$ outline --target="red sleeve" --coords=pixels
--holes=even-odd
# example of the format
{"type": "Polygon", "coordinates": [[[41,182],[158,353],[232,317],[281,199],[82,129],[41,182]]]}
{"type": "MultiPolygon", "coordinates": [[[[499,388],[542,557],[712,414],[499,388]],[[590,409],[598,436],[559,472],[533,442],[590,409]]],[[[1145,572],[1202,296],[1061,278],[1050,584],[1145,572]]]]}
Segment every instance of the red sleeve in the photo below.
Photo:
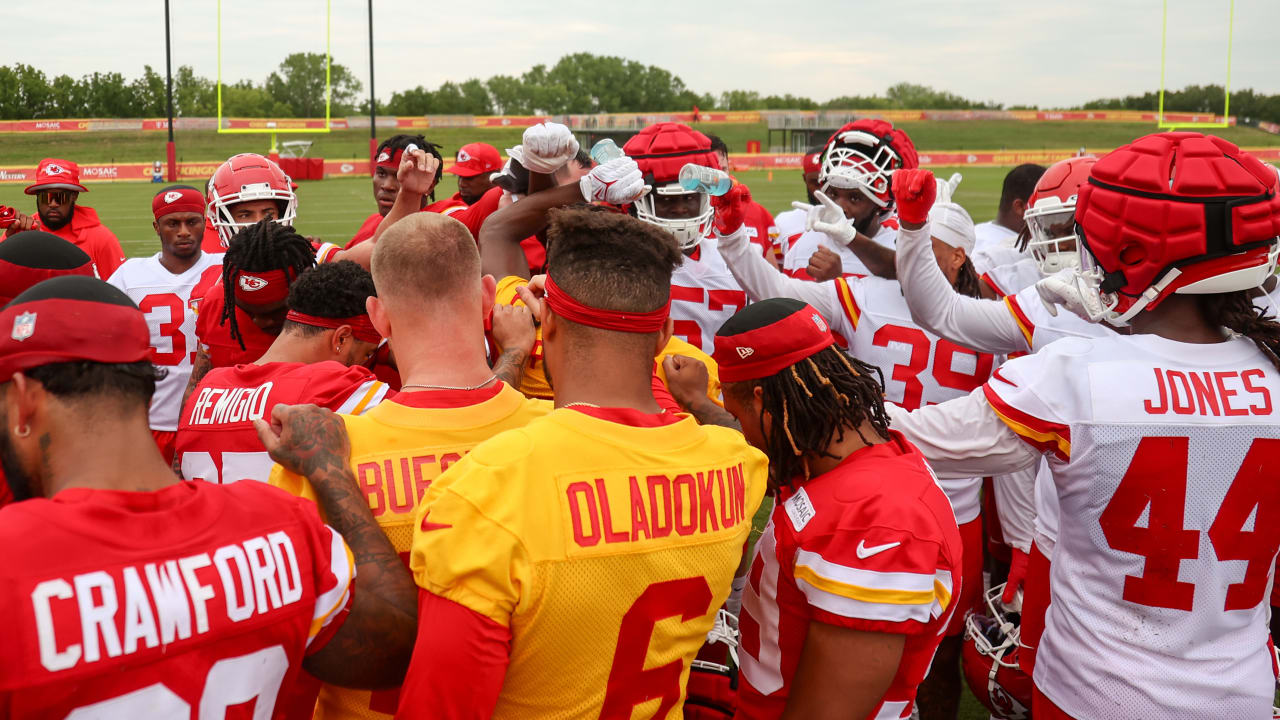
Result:
{"type": "Polygon", "coordinates": [[[94,261],[101,278],[105,280],[111,276],[119,266],[123,264],[125,258],[118,239],[108,230],[104,227],[99,227],[94,240],[94,261]]]}
{"type": "Polygon", "coordinates": [[[655,367],[652,377],[652,387],[654,398],[660,408],[666,411],[679,414],[684,412],[669,391],[659,376],[657,370],[656,362],[655,367]]]}
{"type": "Polygon", "coordinates": [[[379,212],[374,212],[364,221],[350,241],[342,249],[347,250],[371,238],[379,226],[383,216],[379,212]]]}
{"type": "Polygon", "coordinates": [[[480,229],[487,217],[496,211],[502,192],[501,188],[494,187],[489,190],[474,204],[463,210],[450,214],[449,216],[463,223],[476,239],[479,235],[480,229]]]}
{"type": "Polygon", "coordinates": [[[509,659],[511,635],[510,630],[464,606],[420,589],[417,641],[399,697],[397,719],[438,718],[454,720],[491,718],[503,684],[509,659]]]}

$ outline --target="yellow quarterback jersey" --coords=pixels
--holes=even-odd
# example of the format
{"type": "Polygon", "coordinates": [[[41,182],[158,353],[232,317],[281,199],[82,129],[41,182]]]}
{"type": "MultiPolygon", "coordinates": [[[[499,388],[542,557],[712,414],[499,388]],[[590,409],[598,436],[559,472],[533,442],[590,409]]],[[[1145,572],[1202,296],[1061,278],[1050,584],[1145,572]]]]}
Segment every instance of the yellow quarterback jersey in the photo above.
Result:
{"type": "MultiPolygon", "coordinates": [[[[661,364],[666,356],[676,354],[692,357],[702,361],[708,368],[708,397],[722,406],[721,390],[718,374],[718,365],[713,359],[699,348],[679,338],[673,336],[657,357],[659,379],[666,385],[665,372],[661,364]]],[[[552,389],[546,379],[542,361],[542,339],[540,327],[536,333],[534,345],[525,366],[519,390],[528,397],[549,399],[553,397],[552,389]]],[[[524,305],[516,292],[516,288],[527,283],[526,279],[515,276],[507,276],[498,282],[495,303],[505,305],[524,305]]]]}
{"type": "Polygon", "coordinates": [[[766,487],[767,459],[734,430],[697,424],[690,416],[657,428],[623,425],[563,407],[525,426],[487,440],[436,480],[419,509],[410,566],[419,586],[469,608],[510,629],[512,636],[509,663],[494,718],[681,718],[688,670],[726,597],[766,487]]]}
{"type": "MultiPolygon", "coordinates": [[[[552,410],[551,402],[526,398],[504,383],[496,395],[480,403],[459,407],[411,407],[388,399],[361,416],[342,416],[351,441],[351,466],[381,528],[407,563],[413,537],[413,524],[416,507],[434,480],[478,444],[506,430],[522,427],[552,410]]],[[[323,685],[314,718],[391,718],[397,709],[399,689],[373,691],[349,689],[323,685]]],[[[315,495],[307,480],[276,465],[271,472],[270,483],[298,496],[315,500],[315,495]]]]}

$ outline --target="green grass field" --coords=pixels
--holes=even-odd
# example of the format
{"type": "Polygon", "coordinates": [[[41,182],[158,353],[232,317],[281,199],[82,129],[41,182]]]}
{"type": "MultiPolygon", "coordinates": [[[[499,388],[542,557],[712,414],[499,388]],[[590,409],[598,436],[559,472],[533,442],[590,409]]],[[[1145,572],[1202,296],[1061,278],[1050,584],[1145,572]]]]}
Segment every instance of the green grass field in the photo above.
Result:
{"type": "MultiPolygon", "coordinates": [[[[345,243],[374,208],[370,181],[366,179],[343,178],[300,183],[298,228],[305,234],[340,244],[345,243]]],[[[88,184],[90,191],[80,196],[80,203],[96,208],[107,227],[117,234],[128,256],[146,255],[158,251],[158,241],[151,226],[150,201],[161,185],[122,182],[88,184]]],[[[757,200],[775,214],[790,207],[791,201],[805,199],[799,170],[773,171],[771,181],[767,170],[736,173],[751,189],[757,200]]],[[[1005,168],[961,168],[965,177],[956,199],[968,208],[976,221],[981,222],[994,216],[1005,168]]],[[[28,213],[35,213],[34,197],[23,195],[22,185],[0,184],[0,205],[10,205],[28,213]]],[[[455,180],[447,174],[441,181],[441,194],[455,191],[455,180]]],[[[935,168],[940,175],[949,176],[954,168],[935,168]]]]}

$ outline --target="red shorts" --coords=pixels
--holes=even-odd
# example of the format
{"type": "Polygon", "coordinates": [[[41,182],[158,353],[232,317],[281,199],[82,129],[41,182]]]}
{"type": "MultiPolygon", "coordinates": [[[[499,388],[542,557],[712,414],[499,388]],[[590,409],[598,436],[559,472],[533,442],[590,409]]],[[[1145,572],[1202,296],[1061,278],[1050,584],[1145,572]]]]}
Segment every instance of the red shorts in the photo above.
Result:
{"type": "Polygon", "coordinates": [[[1277,575],[1271,592],[1270,601],[1270,605],[1274,607],[1280,607],[1280,556],[1278,556],[1276,566],[1277,575]]]}
{"type": "Polygon", "coordinates": [[[175,455],[175,451],[176,431],[161,431],[152,429],[151,432],[158,448],[166,463],[172,465],[175,455]]]}
{"type": "Polygon", "coordinates": [[[1005,565],[1009,564],[1011,560],[1011,553],[1009,545],[1005,541],[996,506],[993,477],[984,477],[983,481],[982,500],[982,515],[985,519],[986,525],[986,540],[987,550],[996,561],[1005,565]]]}
{"type": "Polygon", "coordinates": [[[1050,560],[1046,557],[1038,546],[1033,543],[1029,557],[1027,571],[1024,583],[1024,590],[1020,628],[1019,666],[1028,676],[1032,675],[1038,643],[1044,630],[1045,614],[1050,603],[1049,579],[1050,573],[1050,560]]]}
{"type": "Polygon", "coordinates": [[[970,610],[976,608],[981,601],[983,586],[983,560],[984,542],[982,520],[981,516],[959,526],[962,543],[962,557],[961,588],[959,596],[955,598],[957,604],[946,631],[947,637],[964,633],[966,616],[970,610]]]}
{"type": "Polygon", "coordinates": [[[1037,686],[1034,690],[1032,710],[1032,716],[1037,720],[1076,720],[1058,707],[1054,703],[1041,693],[1037,686]]]}

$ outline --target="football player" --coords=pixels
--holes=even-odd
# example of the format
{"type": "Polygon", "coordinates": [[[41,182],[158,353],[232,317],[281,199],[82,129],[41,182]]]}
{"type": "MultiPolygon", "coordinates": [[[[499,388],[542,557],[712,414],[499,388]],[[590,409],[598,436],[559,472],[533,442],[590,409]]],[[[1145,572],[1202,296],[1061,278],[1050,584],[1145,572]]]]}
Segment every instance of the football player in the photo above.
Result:
{"type": "MultiPolygon", "coordinates": [[[[420,149],[440,160],[440,146],[429,142],[421,135],[398,134],[382,141],[378,147],[375,159],[373,179],[373,192],[377,210],[367,218],[344,248],[348,250],[373,236],[382,219],[391,210],[399,190],[397,172],[402,154],[410,146],[420,149]]],[[[420,207],[424,208],[435,202],[434,192],[421,197],[420,207]]],[[[435,183],[440,180],[440,164],[436,165],[435,183]]],[[[451,202],[447,204],[461,208],[464,204],[451,202]]]]}
{"type": "Polygon", "coordinates": [[[288,311],[280,332],[269,347],[255,362],[213,369],[199,382],[181,411],[176,442],[176,463],[185,479],[227,483],[245,479],[267,482],[272,467],[252,425],[255,419],[270,418],[271,408],[278,404],[311,403],[340,412],[359,415],[379,403],[389,391],[364,365],[383,340],[366,313],[366,301],[375,294],[369,273],[351,262],[338,262],[317,266],[302,273],[288,290],[288,311]]]}
{"type": "Polygon", "coordinates": [[[753,304],[733,317],[717,332],[715,358],[720,365],[727,408],[737,417],[749,442],[766,451],[770,462],[770,489],[776,500],[768,524],[756,544],[740,614],[741,680],[737,718],[910,718],[917,687],[925,675],[961,591],[961,541],[952,508],[921,455],[900,433],[889,430],[876,369],[840,353],[826,321],[812,307],[793,299],[769,299],[753,304]]]}
{"type": "Polygon", "coordinates": [[[97,279],[74,276],[49,279],[18,296],[0,315],[0,373],[5,422],[0,430],[0,454],[9,486],[21,500],[0,510],[0,609],[15,621],[0,652],[0,702],[7,718],[223,716],[234,708],[252,707],[258,717],[289,717],[302,669],[330,681],[373,687],[404,670],[413,632],[413,585],[405,575],[380,573],[380,568],[400,564],[388,543],[375,529],[367,504],[352,505],[350,547],[320,520],[314,507],[256,482],[232,487],[178,482],[158,452],[148,429],[148,407],[157,373],[150,360],[149,329],[137,307],[120,291],[97,279]]]}
{"type": "MultiPolygon", "coordinates": [[[[1007,472],[1047,456],[1062,517],[1050,573],[1050,603],[1035,663],[1033,713],[1036,718],[1267,717],[1275,693],[1274,655],[1268,644],[1268,597],[1280,535],[1280,524],[1265,520],[1280,513],[1280,496],[1269,489],[1280,466],[1280,430],[1272,407],[1280,385],[1280,325],[1255,309],[1249,293],[1275,271],[1280,227],[1280,185],[1274,170],[1222,139],[1184,131],[1146,136],[1099,159],[1079,193],[1075,211],[1080,262],[1066,306],[1131,333],[1067,339],[1006,363],[983,389],[961,399],[907,413],[893,410],[893,423],[919,446],[940,474],[1007,472]]],[[[894,183],[900,203],[926,203],[931,185],[921,170],[894,183]]]]}
{"type": "Polygon", "coordinates": [[[998,266],[1016,262],[1024,257],[1016,246],[1026,227],[1025,213],[1030,206],[1031,196],[1046,169],[1042,166],[1028,163],[1017,166],[1008,172],[1004,178],[996,217],[992,220],[978,224],[975,228],[977,239],[974,261],[980,274],[998,266]]]}
{"type": "MultiPolygon", "coordinates": [[[[350,463],[341,471],[368,496],[376,520],[397,551],[408,557],[413,535],[414,509],[436,476],[468,453],[477,444],[502,431],[523,426],[551,410],[551,402],[528,399],[497,378],[486,362],[483,329],[486,311],[493,306],[494,283],[491,276],[481,277],[475,242],[466,228],[456,221],[437,214],[421,212],[398,223],[380,238],[373,254],[373,278],[379,294],[370,300],[371,321],[388,339],[399,361],[404,384],[400,393],[359,417],[317,412],[319,420],[350,436],[350,463]]],[[[395,713],[399,695],[395,689],[372,692],[326,686],[320,694],[317,718],[389,718],[395,713]]],[[[270,482],[302,497],[313,497],[310,483],[293,469],[274,468],[270,482]]],[[[533,318],[527,308],[520,308],[531,336],[533,318]]]]}
{"type": "MultiPolygon", "coordinates": [[[[775,224],[778,230],[778,250],[784,255],[787,248],[804,233],[808,214],[807,208],[794,207],[776,215],[775,224]]],[[[824,146],[817,146],[809,149],[802,158],[801,169],[806,195],[806,206],[811,207],[818,205],[819,201],[815,194],[822,187],[819,181],[822,165],[822,157],[824,146]]]]}
{"type": "Polygon", "coordinates": [[[795,277],[807,278],[810,258],[822,246],[840,255],[845,275],[894,277],[892,250],[898,222],[894,216],[894,197],[890,190],[890,178],[895,169],[918,167],[918,157],[913,143],[904,131],[883,120],[862,119],[847,124],[833,134],[824,147],[819,178],[821,189],[815,192],[816,204],[793,203],[794,207],[806,211],[805,233],[787,247],[782,269],[795,277]]]}
{"type": "Polygon", "coordinates": [[[5,238],[26,230],[42,230],[74,244],[91,257],[98,277],[107,278],[124,262],[125,257],[117,238],[102,222],[94,209],[77,203],[79,194],[88,191],[79,181],[80,169],[75,162],[47,157],[39,162],[36,172],[36,181],[24,190],[25,194],[37,196],[37,215],[33,217],[19,212],[5,231],[5,238]]]}
{"type": "Polygon", "coordinates": [[[401,694],[398,718],[679,717],[689,667],[726,597],[765,485],[765,458],[733,430],[698,425],[691,417],[660,411],[651,389],[652,360],[670,333],[671,273],[681,254],[669,234],[619,213],[561,209],[553,215],[549,236],[549,269],[540,309],[546,368],[555,388],[557,409],[522,429],[507,431],[479,445],[433,482],[415,517],[411,567],[421,590],[418,642],[401,694]],[[573,672],[563,672],[564,658],[574,657],[573,672]]]}
{"type": "Polygon", "coordinates": [[[152,361],[167,371],[157,384],[150,411],[151,429],[163,456],[172,464],[174,457],[174,443],[183,393],[190,378],[197,347],[195,332],[195,309],[202,298],[193,295],[196,287],[210,286],[220,271],[222,254],[202,253],[201,243],[205,222],[205,201],[201,191],[189,186],[176,185],[162,189],[152,198],[153,227],[160,239],[161,250],[151,257],[128,259],[107,281],[133,299],[146,316],[154,352],[152,361]]]}
{"type": "MultiPolygon", "coordinates": [[[[850,355],[876,368],[883,378],[885,399],[911,410],[963,396],[986,382],[1003,358],[960,346],[925,330],[913,322],[898,282],[877,277],[854,277],[815,282],[785,276],[757,257],[739,228],[729,229],[740,221],[744,189],[735,188],[717,202],[717,222],[726,225],[719,248],[728,266],[753,302],[780,296],[805,301],[820,312],[850,355]]],[[[963,577],[965,592],[957,597],[957,611],[948,627],[926,684],[920,687],[920,713],[923,718],[954,717],[961,693],[959,666],[964,614],[978,603],[982,587],[984,538],[981,514],[982,477],[948,479],[941,484],[952,505],[964,545],[963,577]]],[[[951,184],[941,183],[947,199],[933,204],[920,219],[930,219],[932,256],[935,264],[958,294],[977,298],[980,282],[968,257],[975,243],[972,219],[960,205],[950,201],[951,184]]],[[[906,219],[917,208],[899,208],[900,217],[906,219]]]]}
{"type": "Polygon", "coordinates": [[[477,203],[493,185],[489,176],[502,170],[502,159],[497,149],[489,144],[477,142],[467,144],[459,148],[453,165],[444,171],[457,176],[458,190],[451,199],[470,205],[477,203]]]}

